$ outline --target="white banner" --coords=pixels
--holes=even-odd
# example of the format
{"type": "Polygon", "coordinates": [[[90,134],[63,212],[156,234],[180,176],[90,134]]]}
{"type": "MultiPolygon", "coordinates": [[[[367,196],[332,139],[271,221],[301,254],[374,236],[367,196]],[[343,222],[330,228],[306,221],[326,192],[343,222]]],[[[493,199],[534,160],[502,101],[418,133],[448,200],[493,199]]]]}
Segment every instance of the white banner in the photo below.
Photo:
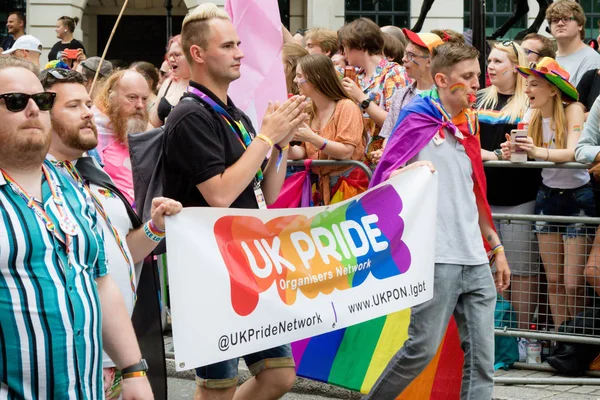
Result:
{"type": "Polygon", "coordinates": [[[186,208],[178,215],[167,218],[167,248],[173,335],[177,370],[189,369],[241,356],[356,324],[422,303],[432,298],[436,210],[437,206],[437,176],[424,167],[401,174],[350,200],[327,207],[269,210],[202,208],[186,208]]]}

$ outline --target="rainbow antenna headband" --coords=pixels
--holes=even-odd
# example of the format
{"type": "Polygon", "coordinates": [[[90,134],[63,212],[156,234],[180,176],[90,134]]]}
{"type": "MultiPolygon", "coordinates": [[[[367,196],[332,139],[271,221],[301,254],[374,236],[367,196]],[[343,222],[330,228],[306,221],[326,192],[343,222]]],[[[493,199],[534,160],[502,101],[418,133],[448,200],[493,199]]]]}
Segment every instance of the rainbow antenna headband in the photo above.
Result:
{"type": "Polygon", "coordinates": [[[571,102],[578,101],[578,93],[576,88],[569,82],[570,74],[565,70],[551,57],[543,57],[539,62],[531,64],[530,68],[520,66],[516,68],[518,72],[525,77],[531,75],[535,75],[545,79],[560,90],[562,94],[562,100],[566,102],[571,102]]]}

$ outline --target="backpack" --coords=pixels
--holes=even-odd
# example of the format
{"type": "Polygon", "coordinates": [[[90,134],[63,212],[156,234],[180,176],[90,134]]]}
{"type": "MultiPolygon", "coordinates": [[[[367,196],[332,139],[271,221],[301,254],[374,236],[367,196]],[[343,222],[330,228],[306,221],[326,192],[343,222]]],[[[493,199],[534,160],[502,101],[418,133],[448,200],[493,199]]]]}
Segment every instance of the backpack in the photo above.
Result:
{"type": "MultiPolygon", "coordinates": [[[[495,336],[495,352],[494,371],[501,368],[506,370],[510,368],[515,362],[519,360],[518,339],[516,337],[502,336],[495,336]]],[[[516,315],[509,301],[498,295],[494,314],[494,324],[495,328],[501,328],[516,329],[518,328],[516,315]]]]}
{"type": "MultiPolygon", "coordinates": [[[[134,185],[134,192],[137,215],[144,221],[151,219],[151,214],[152,200],[163,195],[163,187],[165,178],[163,164],[164,163],[163,156],[166,137],[164,126],[147,131],[128,135],[129,149],[134,185]]],[[[158,255],[166,252],[166,240],[163,240],[152,253],[158,255]]],[[[179,101],[198,101],[191,97],[184,97],[179,101]]]]}

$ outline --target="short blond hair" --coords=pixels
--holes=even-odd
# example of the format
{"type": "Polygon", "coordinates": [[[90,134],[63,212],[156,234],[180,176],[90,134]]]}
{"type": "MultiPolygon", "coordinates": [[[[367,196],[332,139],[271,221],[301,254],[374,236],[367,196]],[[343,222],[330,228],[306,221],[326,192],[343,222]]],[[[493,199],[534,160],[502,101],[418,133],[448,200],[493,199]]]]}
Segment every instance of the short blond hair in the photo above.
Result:
{"type": "Polygon", "coordinates": [[[305,40],[311,39],[319,45],[323,51],[325,53],[329,52],[329,56],[333,56],[337,52],[338,48],[337,37],[337,32],[329,29],[316,27],[318,28],[311,28],[305,35],[305,40]]]}
{"type": "Polygon", "coordinates": [[[183,50],[190,65],[193,61],[190,52],[190,46],[196,45],[204,49],[208,48],[208,42],[209,30],[208,22],[213,19],[231,20],[228,14],[222,9],[211,3],[205,3],[200,5],[186,15],[182,25],[181,37],[183,50]]]}

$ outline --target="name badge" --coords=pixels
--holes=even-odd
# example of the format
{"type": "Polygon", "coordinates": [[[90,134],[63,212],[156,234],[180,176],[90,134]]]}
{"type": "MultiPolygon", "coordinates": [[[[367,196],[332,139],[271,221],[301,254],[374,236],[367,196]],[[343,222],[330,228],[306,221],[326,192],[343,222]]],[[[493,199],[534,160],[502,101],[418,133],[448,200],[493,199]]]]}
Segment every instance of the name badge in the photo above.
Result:
{"type": "Polygon", "coordinates": [[[258,206],[259,209],[267,209],[267,206],[262,189],[261,190],[260,184],[258,184],[254,186],[254,192],[255,196],[258,206]]]}
{"type": "Polygon", "coordinates": [[[442,137],[438,131],[434,137],[433,136],[433,141],[435,145],[441,145],[444,141],[446,139],[442,137]]]}

